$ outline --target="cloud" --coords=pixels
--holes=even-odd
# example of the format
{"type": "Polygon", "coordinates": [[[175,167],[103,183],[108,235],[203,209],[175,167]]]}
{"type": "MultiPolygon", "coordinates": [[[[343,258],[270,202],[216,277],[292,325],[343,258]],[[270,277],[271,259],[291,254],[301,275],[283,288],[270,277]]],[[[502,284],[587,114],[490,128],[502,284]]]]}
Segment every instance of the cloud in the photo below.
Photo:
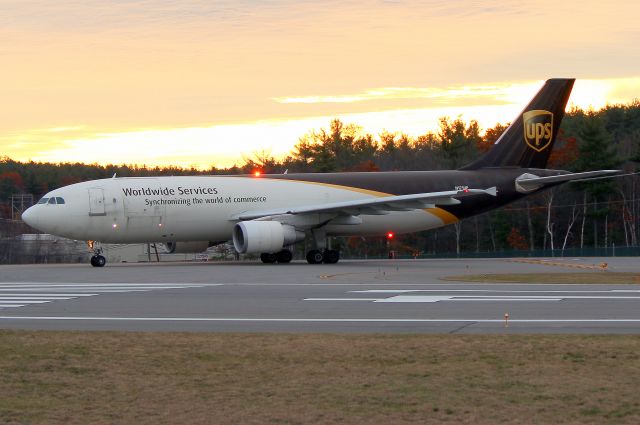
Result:
{"type": "MultiPolygon", "coordinates": [[[[342,103],[349,103],[386,100],[413,99],[435,100],[442,104],[457,104],[461,98],[502,103],[519,85],[501,83],[493,85],[463,86],[444,88],[391,87],[366,90],[362,93],[341,95],[324,95],[289,97],[277,97],[272,99],[278,103],[291,104],[342,103]]],[[[531,86],[528,82],[525,86],[531,86]]]]}

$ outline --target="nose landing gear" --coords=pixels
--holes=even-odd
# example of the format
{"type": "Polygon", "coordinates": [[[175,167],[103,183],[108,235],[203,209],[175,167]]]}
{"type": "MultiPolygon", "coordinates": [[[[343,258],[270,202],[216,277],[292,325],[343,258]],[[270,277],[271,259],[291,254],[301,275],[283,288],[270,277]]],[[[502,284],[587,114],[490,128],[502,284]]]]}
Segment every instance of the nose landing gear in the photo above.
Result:
{"type": "Polygon", "coordinates": [[[106,263],[106,259],[104,256],[100,255],[94,255],[93,257],[92,255],[90,262],[93,267],[104,267],[106,263]]]}
{"type": "Polygon", "coordinates": [[[104,267],[106,264],[106,258],[102,254],[103,251],[101,247],[99,242],[93,241],[87,241],[87,245],[89,250],[93,252],[93,255],[90,260],[90,264],[94,267],[104,267]]]}

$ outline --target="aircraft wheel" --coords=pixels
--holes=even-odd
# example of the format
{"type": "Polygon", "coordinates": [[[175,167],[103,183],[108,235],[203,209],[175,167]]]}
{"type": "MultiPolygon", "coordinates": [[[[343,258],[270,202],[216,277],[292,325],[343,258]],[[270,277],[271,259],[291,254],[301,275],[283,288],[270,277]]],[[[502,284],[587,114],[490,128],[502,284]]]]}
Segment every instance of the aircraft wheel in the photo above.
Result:
{"type": "Polygon", "coordinates": [[[308,263],[311,264],[318,264],[322,263],[323,259],[323,256],[321,251],[317,250],[312,250],[307,253],[306,258],[308,263]]]}
{"type": "Polygon", "coordinates": [[[272,253],[261,253],[260,257],[262,262],[267,264],[271,264],[276,262],[276,254],[272,253]]]}
{"type": "Polygon", "coordinates": [[[340,255],[339,251],[335,250],[326,250],[323,255],[323,262],[327,264],[334,264],[338,262],[340,257],[340,255]]]}
{"type": "Polygon", "coordinates": [[[287,249],[284,249],[274,255],[276,255],[276,261],[279,263],[288,263],[292,261],[293,255],[291,251],[287,249]]]}
{"type": "Polygon", "coordinates": [[[106,259],[104,256],[100,255],[94,255],[93,257],[92,255],[90,262],[93,267],[104,267],[106,263],[106,259]]]}

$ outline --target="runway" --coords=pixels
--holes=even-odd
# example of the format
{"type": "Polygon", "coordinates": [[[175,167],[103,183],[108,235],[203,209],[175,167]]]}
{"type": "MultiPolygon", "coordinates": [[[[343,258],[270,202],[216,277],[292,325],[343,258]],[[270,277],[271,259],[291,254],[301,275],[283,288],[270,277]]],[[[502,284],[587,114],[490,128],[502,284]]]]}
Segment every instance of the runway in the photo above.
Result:
{"type": "Polygon", "coordinates": [[[640,333],[640,284],[479,284],[442,281],[445,276],[487,273],[543,273],[574,272],[577,265],[587,273],[607,273],[596,269],[598,264],[606,260],[611,271],[640,272],[637,258],[610,258],[604,259],[561,259],[554,265],[498,259],[345,261],[335,265],[311,265],[300,263],[285,265],[267,265],[251,263],[115,264],[100,270],[86,265],[52,265],[0,266],[0,328],[9,329],[253,332],[292,332],[467,333],[640,333]]]}

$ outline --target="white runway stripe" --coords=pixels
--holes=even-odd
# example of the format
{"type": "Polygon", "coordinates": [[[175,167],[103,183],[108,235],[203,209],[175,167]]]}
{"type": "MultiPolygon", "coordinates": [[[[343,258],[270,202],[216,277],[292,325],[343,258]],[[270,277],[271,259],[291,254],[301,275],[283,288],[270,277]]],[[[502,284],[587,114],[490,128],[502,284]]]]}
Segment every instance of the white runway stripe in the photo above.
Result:
{"type": "MultiPolygon", "coordinates": [[[[261,322],[270,323],[274,322],[295,323],[399,323],[467,323],[471,324],[475,323],[504,324],[504,319],[435,319],[409,318],[403,319],[381,318],[265,318],[217,317],[213,318],[209,317],[111,317],[89,316],[0,316],[0,320],[32,320],[37,321],[41,320],[48,321],[56,320],[83,321],[115,321],[184,322],[261,322]]],[[[621,318],[619,319],[509,319],[509,324],[519,323],[640,323],[640,319],[629,319],[621,318]]]]}
{"type": "MultiPolygon", "coordinates": [[[[69,287],[53,288],[49,288],[36,287],[34,288],[22,288],[0,289],[0,294],[5,293],[9,293],[18,291],[31,292],[36,292],[45,290],[48,291],[53,292],[57,291],[64,292],[72,291],[77,292],[91,293],[95,292],[106,293],[139,292],[142,292],[157,289],[172,289],[170,288],[160,288],[130,289],[126,288],[114,289],[90,288],[77,288],[69,287]]],[[[177,289],[183,289],[187,287],[174,288],[177,289]]]]}
{"type": "Polygon", "coordinates": [[[39,293],[35,294],[31,293],[12,293],[6,292],[8,293],[0,293],[0,297],[8,297],[25,296],[27,297],[35,295],[40,296],[63,297],[85,297],[97,295],[96,293],[72,293],[74,294],[66,293],[39,293]]]}
{"type": "Polygon", "coordinates": [[[26,288],[39,288],[43,289],[50,288],[90,288],[119,289],[167,289],[191,287],[198,287],[196,286],[187,286],[165,285],[103,285],[95,284],[91,285],[85,284],[80,285],[68,284],[52,284],[50,285],[0,285],[0,289],[17,288],[15,289],[26,288]]]}
{"type": "Polygon", "coordinates": [[[379,289],[357,290],[348,291],[349,294],[359,294],[389,296],[376,299],[364,298],[360,299],[356,298],[323,298],[304,299],[307,301],[372,301],[376,303],[425,303],[448,302],[553,302],[569,300],[640,301],[639,290],[623,289],[601,290],[515,290],[507,289],[503,290],[495,289],[450,289],[379,289]]]}
{"type": "Polygon", "coordinates": [[[70,291],[79,292],[104,293],[113,292],[111,293],[120,292],[140,292],[156,290],[161,290],[184,289],[189,287],[148,287],[144,288],[138,287],[124,287],[115,289],[111,288],[93,287],[80,288],[68,287],[61,287],[57,288],[53,287],[41,287],[21,288],[15,287],[17,288],[4,288],[0,289],[0,294],[19,291],[22,292],[39,292],[48,291],[54,292],[58,291],[63,292],[72,292],[70,291]]]}
{"type": "Polygon", "coordinates": [[[0,296],[0,302],[7,300],[14,300],[18,299],[23,300],[62,300],[73,299],[76,297],[66,297],[46,296],[0,296]]]}
{"type": "Polygon", "coordinates": [[[208,286],[220,286],[223,284],[161,283],[140,283],[136,282],[128,283],[75,283],[53,282],[0,282],[0,309],[7,308],[23,307],[28,305],[48,303],[54,301],[71,300],[80,297],[90,297],[110,293],[144,292],[158,290],[197,288],[208,286]]]}
{"type": "Polygon", "coordinates": [[[458,292],[503,293],[640,293],[640,290],[612,289],[614,290],[499,290],[477,289],[397,289],[385,289],[383,290],[359,290],[349,291],[349,293],[356,293],[373,294],[378,293],[383,294],[410,293],[433,292],[458,292]]]}
{"type": "Polygon", "coordinates": [[[224,284],[220,283],[189,283],[167,282],[103,282],[105,283],[97,282],[0,282],[0,286],[11,285],[30,286],[28,285],[43,286],[70,285],[71,286],[140,286],[149,285],[178,286],[182,287],[187,286],[220,286],[224,284]]]}
{"type": "Polygon", "coordinates": [[[24,300],[2,300],[1,303],[4,304],[24,304],[28,302],[30,304],[39,304],[51,302],[48,300],[28,300],[30,301],[24,300]]]}
{"type": "Polygon", "coordinates": [[[304,301],[365,301],[370,302],[379,300],[376,298],[305,298],[304,301]]]}
{"type": "Polygon", "coordinates": [[[490,301],[529,302],[541,302],[561,301],[563,298],[541,297],[497,297],[475,298],[463,297],[441,296],[396,296],[390,298],[374,300],[377,303],[432,303],[444,301],[490,301]]]}

